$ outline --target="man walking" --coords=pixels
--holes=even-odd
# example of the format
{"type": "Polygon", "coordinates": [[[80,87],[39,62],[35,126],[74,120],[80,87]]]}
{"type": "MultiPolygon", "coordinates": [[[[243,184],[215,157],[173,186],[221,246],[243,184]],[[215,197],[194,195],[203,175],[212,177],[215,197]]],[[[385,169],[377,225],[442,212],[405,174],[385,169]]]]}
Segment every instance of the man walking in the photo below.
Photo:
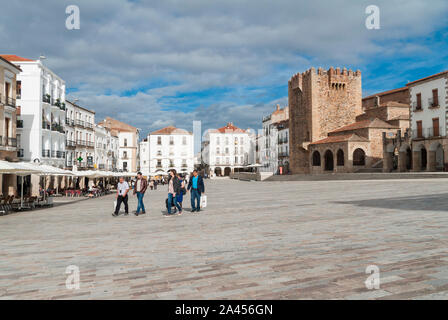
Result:
{"type": "Polygon", "coordinates": [[[144,194],[147,189],[148,184],[147,180],[143,177],[141,172],[138,172],[137,176],[137,180],[135,184],[134,193],[134,195],[137,195],[138,203],[137,209],[135,213],[136,217],[140,214],[140,210],[142,210],[142,214],[146,214],[145,207],[143,201],[144,194]]]}
{"type": "Polygon", "coordinates": [[[115,210],[116,211],[112,214],[114,217],[118,216],[119,211],[120,211],[121,204],[123,201],[125,208],[125,215],[128,215],[128,199],[129,185],[126,181],[125,182],[123,177],[120,177],[119,182],[117,186],[117,204],[115,210]]]}
{"type": "Polygon", "coordinates": [[[205,189],[203,179],[198,173],[196,169],[193,172],[193,176],[190,177],[190,180],[188,186],[188,190],[191,190],[191,203],[192,211],[190,212],[199,212],[200,210],[200,205],[201,193],[205,193],[205,189]]]}

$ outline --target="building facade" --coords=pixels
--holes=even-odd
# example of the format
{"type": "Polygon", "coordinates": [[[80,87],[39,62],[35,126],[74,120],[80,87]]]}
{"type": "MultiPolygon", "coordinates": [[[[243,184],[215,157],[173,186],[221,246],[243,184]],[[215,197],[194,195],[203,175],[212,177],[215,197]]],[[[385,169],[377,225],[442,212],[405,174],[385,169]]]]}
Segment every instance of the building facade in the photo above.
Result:
{"type": "Polygon", "coordinates": [[[78,170],[89,169],[94,169],[95,143],[95,133],[94,129],[95,123],[95,112],[80,106],[73,102],[66,100],[66,119],[65,123],[66,139],[66,168],[71,169],[75,166],[78,170]]]}
{"type": "Polygon", "coordinates": [[[65,167],[65,134],[64,130],[65,118],[65,82],[48,68],[39,60],[32,60],[12,55],[2,55],[3,58],[17,65],[21,68],[22,72],[16,77],[20,88],[20,95],[17,99],[17,105],[20,105],[20,115],[18,118],[20,124],[17,130],[17,134],[20,138],[20,159],[24,161],[38,162],[54,166],[61,168],[65,167]]]}
{"type": "Polygon", "coordinates": [[[95,149],[94,166],[96,169],[110,171],[117,171],[118,153],[118,137],[115,137],[112,135],[110,130],[99,125],[95,125],[95,149]]]}
{"type": "Polygon", "coordinates": [[[440,73],[407,84],[411,102],[411,127],[412,171],[437,171],[448,170],[447,162],[448,154],[447,126],[448,120],[447,116],[448,94],[448,70],[440,73]]]}
{"type": "Polygon", "coordinates": [[[288,85],[289,115],[290,169],[292,173],[310,173],[310,153],[308,147],[310,143],[326,138],[328,133],[356,121],[356,117],[362,113],[362,95],[361,72],[338,68],[326,70],[312,68],[305,72],[294,75],[289,81],[288,85]]]}
{"type": "MultiPolygon", "coordinates": [[[[21,70],[19,67],[3,58],[0,56],[0,160],[13,161],[18,161],[17,137],[16,134],[17,119],[18,105],[16,105],[16,99],[20,97],[20,85],[17,85],[17,77],[21,70]]],[[[2,174],[0,177],[0,194],[5,195],[14,195],[17,189],[17,180],[16,175],[10,174],[2,174]]]]}
{"type": "Polygon", "coordinates": [[[100,122],[99,125],[110,130],[112,135],[118,137],[119,142],[118,153],[117,170],[121,172],[135,172],[140,169],[139,150],[139,129],[118,120],[108,117],[100,122]]]}
{"type": "Polygon", "coordinates": [[[289,122],[289,106],[285,106],[282,110],[278,104],[275,111],[271,114],[263,118],[262,129],[262,141],[261,146],[262,166],[259,171],[270,172],[276,174],[285,172],[285,169],[289,168],[289,122]]]}
{"type": "Polygon", "coordinates": [[[178,172],[183,173],[191,173],[194,169],[195,162],[194,157],[194,135],[186,130],[177,128],[173,126],[170,126],[150,133],[145,140],[140,143],[140,163],[142,172],[146,175],[162,174],[166,174],[170,169],[174,169],[178,172]]]}
{"type": "Polygon", "coordinates": [[[223,176],[228,176],[234,172],[244,168],[248,165],[256,163],[256,147],[255,134],[239,128],[233,125],[233,123],[227,123],[227,125],[218,129],[211,129],[207,131],[204,137],[203,157],[207,170],[210,175],[223,176]]]}

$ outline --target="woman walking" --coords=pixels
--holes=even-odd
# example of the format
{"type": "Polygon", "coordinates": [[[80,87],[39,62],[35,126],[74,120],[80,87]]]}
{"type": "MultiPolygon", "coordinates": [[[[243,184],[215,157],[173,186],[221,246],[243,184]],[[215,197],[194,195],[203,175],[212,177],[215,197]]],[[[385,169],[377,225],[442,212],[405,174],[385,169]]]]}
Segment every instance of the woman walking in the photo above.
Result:
{"type": "MultiPolygon", "coordinates": [[[[181,175],[182,174],[177,174],[177,179],[178,177],[181,186],[180,191],[176,196],[177,197],[177,201],[182,209],[183,209],[182,203],[183,201],[183,197],[186,192],[185,185],[185,181],[181,175]]],[[[179,214],[181,214],[180,212],[179,214]]]]}
{"type": "Polygon", "coordinates": [[[171,211],[171,209],[173,205],[177,207],[179,213],[177,214],[181,215],[182,213],[182,209],[180,205],[178,204],[176,195],[177,195],[182,192],[181,191],[181,184],[176,174],[176,170],[172,168],[169,172],[168,191],[168,195],[167,208],[168,212],[166,216],[170,216],[173,215],[171,211]]]}

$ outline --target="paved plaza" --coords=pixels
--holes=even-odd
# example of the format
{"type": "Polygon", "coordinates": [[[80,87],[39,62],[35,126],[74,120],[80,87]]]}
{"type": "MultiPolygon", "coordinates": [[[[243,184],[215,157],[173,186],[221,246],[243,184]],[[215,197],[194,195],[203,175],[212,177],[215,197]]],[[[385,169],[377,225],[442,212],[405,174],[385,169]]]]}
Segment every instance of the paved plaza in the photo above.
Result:
{"type": "MultiPolygon", "coordinates": [[[[161,215],[165,210],[166,186],[147,193],[145,201],[149,214],[137,217],[133,215],[112,218],[113,196],[64,203],[51,208],[0,217],[0,299],[448,299],[448,179],[344,181],[245,182],[226,179],[205,180],[209,207],[199,214],[189,213],[189,194],[184,204],[186,211],[184,215],[166,218],[161,215]],[[74,264],[80,269],[80,290],[66,289],[66,267],[74,264]],[[380,269],[380,289],[366,289],[366,268],[374,264],[380,269]]],[[[132,210],[136,209],[136,198],[132,196],[130,204],[132,210]]]]}

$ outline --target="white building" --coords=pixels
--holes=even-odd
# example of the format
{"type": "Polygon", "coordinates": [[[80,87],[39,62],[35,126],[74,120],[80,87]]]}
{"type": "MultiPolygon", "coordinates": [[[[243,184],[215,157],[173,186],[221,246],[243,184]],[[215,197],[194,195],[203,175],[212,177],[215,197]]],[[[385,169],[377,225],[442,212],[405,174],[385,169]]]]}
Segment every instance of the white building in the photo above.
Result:
{"type": "Polygon", "coordinates": [[[204,163],[208,168],[209,175],[226,176],[236,171],[256,162],[256,145],[255,134],[246,130],[243,130],[233,125],[233,123],[227,123],[227,126],[217,129],[210,129],[205,133],[203,147],[203,159],[204,163]]]}
{"type": "Polygon", "coordinates": [[[112,135],[110,130],[99,125],[95,125],[95,150],[94,165],[98,170],[117,171],[118,147],[118,137],[112,135]]]}
{"type": "Polygon", "coordinates": [[[62,168],[65,166],[65,134],[64,130],[65,118],[65,82],[48,68],[39,60],[32,60],[12,55],[5,55],[2,57],[21,67],[22,72],[17,76],[17,80],[21,88],[21,93],[16,102],[20,107],[20,115],[18,119],[21,123],[21,128],[17,128],[17,135],[21,138],[18,143],[23,151],[21,154],[21,160],[26,161],[39,162],[62,168]]]}
{"type": "Polygon", "coordinates": [[[139,147],[138,143],[140,130],[139,129],[120,121],[109,117],[106,118],[98,124],[103,127],[108,128],[111,132],[112,136],[116,136],[119,140],[118,153],[118,160],[116,165],[117,171],[130,172],[135,172],[140,170],[139,155],[139,147]]]}
{"type": "Polygon", "coordinates": [[[260,143],[261,151],[260,149],[261,162],[262,166],[259,171],[271,172],[275,174],[279,173],[279,168],[282,167],[289,166],[289,142],[285,142],[285,140],[289,141],[289,131],[288,127],[289,115],[289,108],[287,107],[281,109],[278,104],[275,111],[271,114],[263,118],[262,123],[262,137],[260,143]]]}
{"type": "Polygon", "coordinates": [[[140,143],[140,164],[141,170],[145,175],[166,174],[170,169],[174,169],[178,172],[183,173],[189,173],[193,171],[194,167],[194,147],[193,134],[185,130],[177,128],[173,126],[169,126],[160,130],[150,133],[146,139],[140,143]]]}
{"type": "Polygon", "coordinates": [[[95,120],[95,112],[80,106],[73,102],[66,100],[66,120],[65,124],[66,136],[66,147],[67,151],[66,160],[66,167],[70,169],[75,166],[79,169],[94,169],[95,141],[95,134],[94,130],[95,120]]]}
{"type": "Polygon", "coordinates": [[[447,127],[448,123],[447,112],[448,97],[447,93],[448,83],[448,70],[407,84],[409,90],[411,105],[411,130],[413,171],[427,170],[431,171],[448,169],[447,162],[448,154],[447,127]]]}

